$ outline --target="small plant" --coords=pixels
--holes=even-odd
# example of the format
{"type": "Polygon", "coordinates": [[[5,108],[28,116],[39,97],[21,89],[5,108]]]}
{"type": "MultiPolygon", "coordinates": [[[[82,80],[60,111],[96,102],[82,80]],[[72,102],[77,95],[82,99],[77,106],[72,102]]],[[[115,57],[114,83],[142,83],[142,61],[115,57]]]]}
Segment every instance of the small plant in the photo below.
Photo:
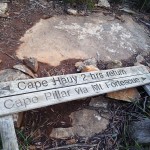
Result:
{"type": "Polygon", "coordinates": [[[16,132],[18,137],[19,143],[19,150],[27,150],[30,145],[30,144],[32,140],[30,137],[26,137],[23,132],[23,131],[17,129],[16,132]]]}
{"type": "Polygon", "coordinates": [[[64,4],[66,5],[70,5],[71,7],[75,7],[79,10],[88,10],[86,9],[91,10],[95,7],[94,6],[95,2],[92,0],[63,0],[64,4]]]}

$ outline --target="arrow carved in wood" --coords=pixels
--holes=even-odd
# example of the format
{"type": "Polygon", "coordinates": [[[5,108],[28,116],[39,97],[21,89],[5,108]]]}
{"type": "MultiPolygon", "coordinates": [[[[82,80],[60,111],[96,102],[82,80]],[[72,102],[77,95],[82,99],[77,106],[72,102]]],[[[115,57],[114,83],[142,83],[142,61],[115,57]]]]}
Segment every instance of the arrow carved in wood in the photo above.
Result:
{"type": "Polygon", "coordinates": [[[147,79],[142,77],[141,78],[143,81],[147,79]]]}

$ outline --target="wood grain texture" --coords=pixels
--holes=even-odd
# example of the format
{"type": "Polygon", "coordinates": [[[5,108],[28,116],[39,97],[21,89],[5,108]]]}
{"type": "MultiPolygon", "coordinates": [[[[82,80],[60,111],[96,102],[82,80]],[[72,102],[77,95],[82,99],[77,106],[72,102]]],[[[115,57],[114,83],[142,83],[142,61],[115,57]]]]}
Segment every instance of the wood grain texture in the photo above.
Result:
{"type": "Polygon", "coordinates": [[[4,97],[9,96],[15,95],[28,93],[38,91],[47,90],[65,87],[83,84],[96,82],[103,81],[110,79],[114,79],[116,78],[132,76],[146,74],[148,73],[146,67],[141,65],[142,66],[137,66],[131,67],[121,68],[106,70],[101,71],[97,72],[92,72],[75,74],[65,75],[50,77],[41,78],[17,81],[6,82],[0,83],[0,98],[4,97]]]}
{"type": "Polygon", "coordinates": [[[98,95],[102,94],[119,90],[127,89],[128,88],[135,87],[143,85],[150,83],[150,74],[145,74],[147,75],[140,75],[122,78],[109,80],[98,82],[85,84],[67,87],[63,88],[48,90],[37,92],[19,95],[9,97],[5,97],[0,99],[0,116],[11,114],[18,112],[20,112],[30,110],[37,108],[45,107],[47,106],[56,104],[70,101],[84,98],[98,95]]]}
{"type": "Polygon", "coordinates": [[[19,150],[17,140],[15,131],[14,127],[13,120],[12,116],[3,116],[5,117],[0,117],[0,133],[2,141],[3,146],[3,150],[19,150]]]}
{"type": "Polygon", "coordinates": [[[150,84],[146,84],[148,85],[144,85],[143,87],[149,96],[150,96],[150,84]]]}

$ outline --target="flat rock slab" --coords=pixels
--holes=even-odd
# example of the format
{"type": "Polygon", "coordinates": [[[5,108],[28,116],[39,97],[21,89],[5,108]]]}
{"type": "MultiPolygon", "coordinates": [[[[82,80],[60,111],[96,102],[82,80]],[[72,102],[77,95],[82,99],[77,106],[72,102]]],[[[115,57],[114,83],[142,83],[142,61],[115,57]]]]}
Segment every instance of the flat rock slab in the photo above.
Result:
{"type": "Polygon", "coordinates": [[[26,75],[20,71],[13,69],[4,69],[6,70],[1,70],[0,73],[0,82],[5,82],[18,80],[29,79],[29,76],[26,75]]]}
{"type": "MultiPolygon", "coordinates": [[[[66,128],[54,128],[51,133],[50,136],[51,137],[61,139],[63,139],[78,135],[79,136],[86,137],[90,137],[97,133],[101,132],[106,129],[108,124],[109,124],[109,120],[106,119],[100,116],[97,111],[94,110],[84,109],[82,110],[81,110],[71,113],[70,117],[72,120],[72,127],[66,128]]],[[[108,114],[107,117],[109,118],[108,114]]]]}
{"type": "Polygon", "coordinates": [[[132,133],[130,133],[132,138],[137,142],[143,144],[149,144],[150,146],[150,119],[146,118],[147,119],[139,120],[141,121],[132,122],[130,128],[130,132],[132,133]]]}
{"type": "Polygon", "coordinates": [[[132,18],[128,16],[122,16],[126,23],[123,23],[118,20],[108,21],[113,19],[111,16],[105,16],[101,13],[97,13],[89,16],[84,17],[80,16],[76,17],[77,16],[55,16],[49,19],[44,20],[42,19],[30,29],[24,35],[20,40],[22,43],[16,52],[16,54],[21,60],[24,57],[32,57],[37,58],[38,61],[49,64],[54,66],[59,65],[61,61],[68,59],[83,59],[90,58],[96,55],[98,51],[100,60],[116,60],[127,59],[139,50],[143,51],[148,52],[150,47],[150,40],[147,34],[145,33],[144,28],[132,20],[132,18]]]}
{"type": "Polygon", "coordinates": [[[0,16],[6,15],[5,14],[8,8],[8,4],[6,3],[4,3],[0,2],[0,16]]]}

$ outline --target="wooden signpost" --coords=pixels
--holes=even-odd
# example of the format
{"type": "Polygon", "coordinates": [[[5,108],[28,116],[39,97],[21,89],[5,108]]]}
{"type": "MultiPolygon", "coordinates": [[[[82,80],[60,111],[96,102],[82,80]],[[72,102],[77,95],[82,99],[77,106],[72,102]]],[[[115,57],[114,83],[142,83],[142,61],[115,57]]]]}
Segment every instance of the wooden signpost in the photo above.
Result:
{"type": "MultiPolygon", "coordinates": [[[[56,104],[70,101],[84,98],[98,95],[106,93],[133,87],[141,86],[150,83],[150,75],[146,67],[142,66],[136,66],[134,67],[120,68],[116,69],[106,70],[95,72],[82,73],[76,74],[64,75],[52,77],[41,78],[26,80],[16,81],[0,83],[0,117],[3,118],[3,116],[10,115],[14,113],[21,112],[34,109],[56,104]]],[[[0,121],[0,127],[2,126],[0,121]]]]}

